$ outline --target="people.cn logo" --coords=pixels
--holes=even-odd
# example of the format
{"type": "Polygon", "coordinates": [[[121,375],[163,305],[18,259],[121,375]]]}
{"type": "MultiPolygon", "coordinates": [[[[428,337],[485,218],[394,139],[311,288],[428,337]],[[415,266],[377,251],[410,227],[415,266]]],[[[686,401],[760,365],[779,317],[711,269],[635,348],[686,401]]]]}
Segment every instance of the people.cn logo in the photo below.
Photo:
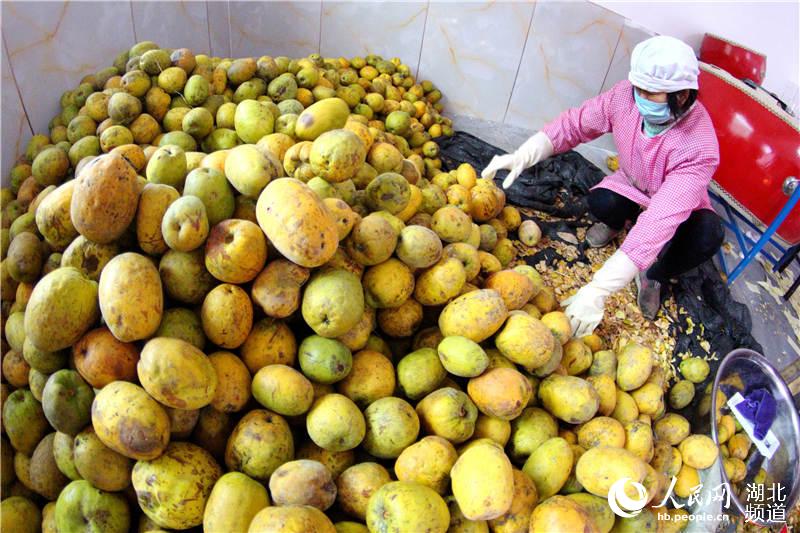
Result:
{"type": "Polygon", "coordinates": [[[613,512],[618,516],[625,518],[631,518],[639,514],[646,505],[648,501],[647,491],[643,485],[628,478],[622,478],[613,484],[608,491],[608,503],[613,512]],[[634,488],[637,494],[637,499],[630,498],[626,493],[625,488],[628,483],[634,488]]]}

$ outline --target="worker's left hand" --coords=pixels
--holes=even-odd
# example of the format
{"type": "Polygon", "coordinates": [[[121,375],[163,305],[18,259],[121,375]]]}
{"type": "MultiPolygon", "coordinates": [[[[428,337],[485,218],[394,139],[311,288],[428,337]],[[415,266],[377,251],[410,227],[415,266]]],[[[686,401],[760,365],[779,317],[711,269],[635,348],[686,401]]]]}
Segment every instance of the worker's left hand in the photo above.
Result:
{"type": "Polygon", "coordinates": [[[566,307],[565,312],[570,321],[574,338],[591,334],[603,319],[605,302],[608,296],[627,285],[639,271],[637,267],[624,252],[618,249],[606,262],[603,266],[594,276],[591,282],[583,287],[573,296],[563,301],[561,305],[566,307]]]}

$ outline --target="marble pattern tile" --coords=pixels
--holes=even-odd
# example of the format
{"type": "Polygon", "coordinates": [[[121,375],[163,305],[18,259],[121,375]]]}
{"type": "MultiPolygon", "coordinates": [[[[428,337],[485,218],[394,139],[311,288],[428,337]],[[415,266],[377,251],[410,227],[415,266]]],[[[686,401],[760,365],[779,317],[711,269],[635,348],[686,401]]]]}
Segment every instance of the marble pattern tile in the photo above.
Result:
{"type": "Polygon", "coordinates": [[[229,4],[227,0],[207,0],[206,3],[210,52],[212,56],[225,57],[231,57],[231,51],[229,9],[229,4]]]}
{"type": "Polygon", "coordinates": [[[328,57],[343,57],[365,56],[369,54],[377,54],[388,58],[397,56],[410,67],[412,74],[417,70],[428,4],[420,1],[412,2],[360,1],[350,2],[323,0],[322,5],[321,38],[321,55],[328,57]],[[358,30],[354,31],[353,25],[358,23],[358,30]]]}
{"type": "Polygon", "coordinates": [[[320,1],[292,2],[285,1],[265,2],[230,1],[230,22],[232,57],[258,57],[262,55],[300,57],[319,52],[321,5],[320,1]]]}
{"type": "Polygon", "coordinates": [[[2,92],[0,92],[0,98],[2,118],[2,165],[0,177],[4,188],[10,184],[9,172],[14,165],[18,157],[24,150],[32,134],[26,115],[15,84],[6,52],[5,46],[3,46],[1,64],[2,62],[2,92]]]}
{"type": "MultiPolygon", "coordinates": [[[[654,35],[654,33],[635,25],[628,20],[626,20],[602,87],[601,92],[608,90],[619,81],[627,78],[628,73],[630,66],[630,58],[632,51],[636,44],[654,35]]],[[[611,152],[616,153],[617,151],[611,134],[606,134],[592,142],[590,144],[597,148],[611,152]]]]}
{"type": "Polygon", "coordinates": [[[209,54],[210,40],[207,16],[207,7],[206,2],[187,1],[183,0],[172,2],[167,2],[160,0],[138,0],[131,3],[135,34],[138,41],[149,40],[153,41],[164,47],[175,48],[189,47],[195,54],[209,54]]]}
{"type": "Polygon", "coordinates": [[[655,35],[655,33],[635,25],[631,21],[626,20],[623,26],[621,35],[609,67],[601,92],[608,90],[615,84],[620,81],[627,78],[628,72],[630,68],[630,60],[633,49],[637,44],[655,35]]]}
{"type": "Polygon", "coordinates": [[[130,47],[134,41],[133,24],[129,2],[2,2],[2,29],[10,61],[33,129],[37,132],[46,132],[49,121],[60,110],[59,100],[62,93],[77,86],[81,78],[111,64],[118,53],[130,47]],[[92,28],[103,28],[99,32],[92,28]]]}
{"type": "Polygon", "coordinates": [[[539,0],[536,5],[531,30],[528,38],[506,117],[505,122],[537,130],[565,109],[579,105],[585,100],[599,93],[605,79],[624,21],[624,17],[589,2],[563,2],[555,0],[539,0]]]}
{"type": "Polygon", "coordinates": [[[419,79],[431,79],[442,90],[446,112],[453,114],[464,114],[488,120],[502,121],[513,86],[525,40],[527,36],[534,7],[533,2],[430,2],[418,75],[419,79]]]}

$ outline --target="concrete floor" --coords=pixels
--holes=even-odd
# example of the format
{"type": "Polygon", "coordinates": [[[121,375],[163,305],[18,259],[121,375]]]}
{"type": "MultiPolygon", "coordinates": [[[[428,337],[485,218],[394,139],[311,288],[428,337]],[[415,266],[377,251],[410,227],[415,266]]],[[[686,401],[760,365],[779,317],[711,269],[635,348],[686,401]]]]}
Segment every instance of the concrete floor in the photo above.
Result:
{"type": "MultiPolygon", "coordinates": [[[[745,304],[750,311],[752,319],[752,335],[762,346],[764,354],[783,375],[797,398],[800,393],[800,289],[787,304],[781,297],[786,288],[800,273],[797,260],[781,275],[772,272],[766,260],[760,259],[752,262],[730,287],[735,300],[745,304]]],[[[454,129],[470,133],[498,147],[508,151],[514,150],[534,132],[520,128],[467,117],[455,116],[454,129]]],[[[605,157],[611,153],[607,150],[613,145],[607,136],[592,143],[579,146],[575,150],[606,172],[605,157]]],[[[734,235],[728,231],[725,246],[728,269],[732,270],[742,255],[734,235]]],[[[719,269],[718,259],[714,260],[719,269]]]]}

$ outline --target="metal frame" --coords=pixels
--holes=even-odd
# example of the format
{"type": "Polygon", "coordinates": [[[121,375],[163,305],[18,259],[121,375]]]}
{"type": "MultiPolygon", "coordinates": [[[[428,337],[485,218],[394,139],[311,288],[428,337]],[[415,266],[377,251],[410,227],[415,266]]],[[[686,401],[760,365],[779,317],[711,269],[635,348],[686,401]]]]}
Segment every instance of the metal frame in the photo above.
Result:
{"type": "MultiPolygon", "coordinates": [[[[787,200],[775,218],[766,229],[762,230],[760,226],[749,217],[730,206],[729,202],[721,195],[709,189],[709,195],[724,207],[727,217],[720,217],[724,226],[731,230],[736,237],[740,248],[746,256],[729,272],[722,249],[718,253],[720,265],[727,277],[727,284],[731,285],[756,256],[760,253],[773,264],[773,270],[782,271],[797,256],[800,245],[784,246],[777,239],[776,232],[800,200],[800,187],[795,186],[787,200]],[[757,241],[753,241],[742,231],[737,220],[742,221],[762,236],[757,241]],[[764,247],[769,243],[781,253],[780,257],[776,258],[764,247]]],[[[783,298],[788,299],[797,288],[800,282],[796,281],[783,298]]]]}

